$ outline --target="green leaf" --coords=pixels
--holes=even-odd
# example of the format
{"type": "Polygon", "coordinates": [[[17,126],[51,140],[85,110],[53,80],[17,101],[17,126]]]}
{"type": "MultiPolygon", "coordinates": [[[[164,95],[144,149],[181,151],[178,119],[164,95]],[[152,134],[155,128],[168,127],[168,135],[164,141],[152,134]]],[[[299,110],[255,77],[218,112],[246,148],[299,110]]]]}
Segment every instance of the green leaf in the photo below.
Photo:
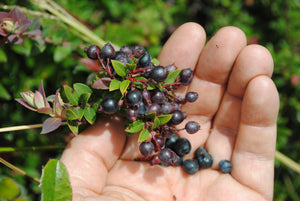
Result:
{"type": "Polygon", "coordinates": [[[152,58],[152,62],[157,65],[161,64],[160,63],[158,59],[154,58],[152,58]]]}
{"type": "Polygon", "coordinates": [[[78,95],[70,86],[66,85],[64,85],[64,90],[67,98],[70,103],[75,106],[78,105],[79,96],[78,95]]]}
{"type": "Polygon", "coordinates": [[[148,129],[143,129],[140,133],[139,135],[138,142],[142,142],[148,139],[148,138],[150,134],[150,131],[149,133],[148,129]]]}
{"type": "Polygon", "coordinates": [[[181,69],[177,69],[179,70],[176,70],[172,72],[170,72],[164,82],[164,84],[171,84],[175,82],[181,71],[181,69]]]}
{"type": "Polygon", "coordinates": [[[69,176],[66,168],[63,163],[56,159],[50,159],[44,168],[42,174],[40,187],[42,192],[42,196],[41,200],[44,201],[71,201],[72,199],[72,190],[71,188],[69,176]]]}
{"type": "Polygon", "coordinates": [[[86,107],[84,110],[84,116],[87,121],[91,124],[93,124],[95,122],[96,118],[96,113],[95,109],[90,107],[86,107]]]}
{"type": "Polygon", "coordinates": [[[92,93],[92,91],[89,86],[86,85],[81,83],[75,83],[73,86],[74,89],[79,96],[84,93],[92,93]]]}
{"type": "Polygon", "coordinates": [[[1,47],[0,50],[0,63],[6,63],[7,61],[7,57],[5,52],[1,47]]]}
{"type": "Polygon", "coordinates": [[[109,87],[109,91],[113,91],[119,89],[120,89],[120,87],[121,81],[120,81],[117,79],[113,79],[110,83],[109,87]]]}
{"type": "Polygon", "coordinates": [[[149,85],[145,88],[148,90],[152,90],[156,89],[155,85],[153,83],[149,82],[146,84],[149,85]]]}
{"type": "Polygon", "coordinates": [[[74,109],[70,108],[69,107],[66,111],[66,115],[69,121],[70,120],[75,120],[79,119],[75,112],[74,113],[74,109]]]}
{"type": "Polygon", "coordinates": [[[79,128],[78,123],[76,120],[68,120],[67,123],[70,130],[71,130],[73,134],[77,135],[78,133],[78,126],[79,128]]]}
{"type": "Polygon", "coordinates": [[[84,111],[85,110],[81,108],[77,108],[72,110],[75,114],[79,120],[83,117],[84,111]]]}
{"type": "Polygon", "coordinates": [[[0,200],[14,200],[12,199],[19,195],[20,191],[20,189],[17,183],[12,179],[8,177],[4,177],[6,178],[2,178],[0,182],[0,200]]]}
{"type": "Polygon", "coordinates": [[[158,127],[160,124],[161,126],[160,121],[158,117],[155,117],[154,122],[152,126],[152,129],[154,129],[158,127]]]}
{"type": "Polygon", "coordinates": [[[135,69],[136,68],[136,64],[134,63],[129,63],[131,64],[127,63],[126,64],[126,68],[130,70],[131,71],[135,69]]]}
{"type": "Polygon", "coordinates": [[[60,46],[58,44],[54,50],[54,53],[53,58],[56,63],[63,61],[66,57],[67,59],[67,56],[71,54],[72,50],[71,46],[60,46]]]}
{"type": "Polygon", "coordinates": [[[120,62],[115,60],[111,60],[113,67],[115,71],[118,75],[122,77],[126,75],[126,69],[124,65],[125,64],[123,64],[120,62]]]}
{"type": "Polygon", "coordinates": [[[151,119],[155,119],[156,115],[156,112],[153,112],[148,114],[147,113],[146,118],[151,119]]]}
{"type": "Polygon", "coordinates": [[[158,118],[160,123],[159,124],[159,125],[163,125],[169,122],[171,119],[173,115],[171,114],[166,114],[168,115],[163,115],[156,117],[158,118]]]}
{"type": "Polygon", "coordinates": [[[80,95],[79,101],[79,105],[83,108],[86,106],[91,95],[91,93],[84,93],[80,95]]]}
{"type": "Polygon", "coordinates": [[[125,132],[130,133],[136,133],[142,130],[144,126],[144,122],[140,120],[138,120],[134,122],[129,125],[125,130],[125,132]]]}
{"type": "Polygon", "coordinates": [[[123,80],[120,85],[120,91],[122,94],[123,96],[125,92],[129,86],[130,82],[130,80],[123,80]]]}
{"type": "Polygon", "coordinates": [[[8,92],[3,86],[0,82],[0,99],[9,100],[11,99],[11,96],[8,92]]]}

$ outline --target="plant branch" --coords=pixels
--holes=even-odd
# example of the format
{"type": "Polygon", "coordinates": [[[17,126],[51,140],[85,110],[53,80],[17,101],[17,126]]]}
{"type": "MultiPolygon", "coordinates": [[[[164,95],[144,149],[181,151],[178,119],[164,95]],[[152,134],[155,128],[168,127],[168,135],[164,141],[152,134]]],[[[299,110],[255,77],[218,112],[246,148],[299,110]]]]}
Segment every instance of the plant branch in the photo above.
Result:
{"type": "MultiPolygon", "coordinates": [[[[20,130],[24,130],[38,128],[40,128],[44,125],[42,124],[34,124],[30,125],[26,125],[16,126],[8,127],[0,128],[0,133],[3,132],[7,132],[20,130]]],[[[67,122],[62,122],[61,125],[67,125],[67,122]]]]}
{"type": "Polygon", "coordinates": [[[285,165],[299,174],[300,174],[300,165],[296,162],[291,159],[283,154],[277,150],[276,150],[275,154],[275,158],[279,161],[285,165]]]}
{"type": "Polygon", "coordinates": [[[23,147],[0,147],[0,153],[18,152],[31,151],[35,151],[50,150],[63,149],[66,147],[62,145],[49,145],[47,146],[39,146],[23,147]]]}
{"type": "MultiPolygon", "coordinates": [[[[103,47],[106,42],[100,38],[87,27],[71,15],[64,9],[60,6],[51,0],[28,0],[40,9],[42,10],[46,10],[53,14],[55,16],[62,20],[62,21],[75,29],[82,34],[81,38],[87,42],[93,44],[103,47]]],[[[119,48],[115,45],[112,45],[116,48],[119,48]]]]}
{"type": "Polygon", "coordinates": [[[38,183],[40,183],[40,180],[39,179],[27,174],[26,172],[10,163],[2,158],[1,156],[0,158],[0,163],[4,164],[6,166],[16,172],[20,174],[29,178],[38,183]]]}

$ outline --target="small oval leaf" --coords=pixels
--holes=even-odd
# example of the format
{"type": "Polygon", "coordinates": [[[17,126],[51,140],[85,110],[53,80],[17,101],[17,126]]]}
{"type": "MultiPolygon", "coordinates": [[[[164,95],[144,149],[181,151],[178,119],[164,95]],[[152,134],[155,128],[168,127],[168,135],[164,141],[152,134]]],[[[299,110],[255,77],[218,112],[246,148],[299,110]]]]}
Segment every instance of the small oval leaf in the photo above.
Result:
{"type": "Polygon", "coordinates": [[[138,142],[142,142],[148,139],[148,138],[150,134],[150,131],[149,133],[148,129],[143,129],[140,133],[139,135],[138,142]]]}
{"type": "Polygon", "coordinates": [[[129,86],[130,82],[130,80],[123,80],[120,85],[120,91],[123,96],[125,92],[129,86]]]}
{"type": "Polygon", "coordinates": [[[109,87],[109,91],[113,91],[116,90],[120,88],[121,81],[120,81],[117,79],[113,79],[110,83],[109,87]]]}
{"type": "Polygon", "coordinates": [[[163,125],[169,122],[171,119],[173,115],[172,114],[168,114],[166,115],[162,115],[157,117],[159,120],[159,125],[163,125]]]}
{"type": "Polygon", "coordinates": [[[78,96],[79,96],[84,93],[92,93],[92,91],[89,86],[86,85],[81,83],[75,83],[73,86],[74,90],[77,92],[78,96]]]}
{"type": "Polygon", "coordinates": [[[86,107],[84,110],[84,116],[87,121],[91,124],[93,124],[95,122],[96,118],[96,112],[94,108],[90,107],[86,107]]]}
{"type": "Polygon", "coordinates": [[[111,60],[113,67],[115,71],[118,75],[122,77],[126,75],[126,69],[124,65],[125,64],[123,64],[120,62],[115,60],[111,60]]]}
{"type": "Polygon", "coordinates": [[[164,82],[164,84],[171,84],[175,82],[181,71],[181,69],[180,69],[170,72],[164,82]]]}
{"type": "Polygon", "coordinates": [[[66,85],[62,86],[64,87],[65,94],[68,100],[71,104],[76,106],[77,105],[78,105],[79,96],[78,95],[70,86],[66,85]]]}
{"type": "Polygon", "coordinates": [[[129,125],[125,130],[125,132],[130,133],[136,133],[142,130],[144,126],[144,122],[140,120],[137,120],[130,124],[129,125]]]}
{"type": "Polygon", "coordinates": [[[51,132],[57,129],[61,124],[61,119],[59,118],[53,118],[51,117],[47,119],[43,122],[43,126],[42,129],[41,134],[46,134],[51,132]]]}
{"type": "Polygon", "coordinates": [[[72,199],[72,190],[71,188],[69,176],[66,168],[63,163],[56,159],[50,159],[44,168],[42,174],[40,187],[42,192],[42,196],[41,200],[44,201],[71,201],[72,199]]]}

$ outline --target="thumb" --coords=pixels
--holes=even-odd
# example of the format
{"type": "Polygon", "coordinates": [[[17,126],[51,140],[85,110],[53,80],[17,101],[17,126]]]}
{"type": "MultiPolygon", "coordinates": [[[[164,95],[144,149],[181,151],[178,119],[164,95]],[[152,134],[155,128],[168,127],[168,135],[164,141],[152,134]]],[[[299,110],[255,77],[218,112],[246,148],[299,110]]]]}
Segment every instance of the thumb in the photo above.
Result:
{"type": "Polygon", "coordinates": [[[126,136],[124,132],[124,121],[118,116],[111,116],[100,120],[80,134],[77,137],[73,138],[64,151],[62,155],[61,160],[65,165],[69,173],[73,192],[73,195],[88,196],[92,196],[96,194],[100,194],[106,182],[108,172],[116,162],[123,150],[126,139],[126,136]]]}

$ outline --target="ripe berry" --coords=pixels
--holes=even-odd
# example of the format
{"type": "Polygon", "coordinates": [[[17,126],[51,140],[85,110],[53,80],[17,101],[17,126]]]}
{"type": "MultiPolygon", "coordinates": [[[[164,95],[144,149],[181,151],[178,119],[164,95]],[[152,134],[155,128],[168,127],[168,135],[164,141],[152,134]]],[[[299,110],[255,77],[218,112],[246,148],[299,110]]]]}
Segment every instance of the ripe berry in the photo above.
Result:
{"type": "Polygon", "coordinates": [[[187,173],[187,174],[191,174],[191,175],[196,173],[199,169],[199,165],[196,160],[192,159],[188,159],[184,161],[183,162],[182,167],[183,171],[187,173]]]}
{"type": "Polygon", "coordinates": [[[113,58],[115,55],[115,50],[111,44],[109,43],[108,43],[104,45],[101,52],[101,57],[105,59],[108,58],[113,58]]]}
{"type": "Polygon", "coordinates": [[[100,105],[101,105],[101,108],[104,113],[108,114],[112,114],[118,111],[119,105],[118,107],[118,103],[116,99],[112,97],[107,97],[103,99],[100,105]]]}
{"type": "Polygon", "coordinates": [[[161,163],[161,160],[160,160],[158,155],[154,155],[150,162],[152,166],[153,165],[156,165],[161,163]]]}
{"type": "Polygon", "coordinates": [[[192,69],[188,68],[187,69],[183,69],[180,73],[180,81],[184,86],[185,84],[185,86],[190,84],[193,78],[193,73],[192,69]]]}
{"type": "Polygon", "coordinates": [[[152,142],[149,142],[145,141],[141,143],[139,147],[139,149],[142,154],[143,155],[147,157],[148,156],[150,156],[154,149],[154,146],[152,142]]]}
{"type": "Polygon", "coordinates": [[[165,163],[169,165],[173,165],[177,160],[178,157],[177,156],[175,152],[168,148],[165,148],[161,150],[158,155],[160,160],[165,163]]]}
{"type": "Polygon", "coordinates": [[[185,118],[185,114],[183,112],[179,111],[175,111],[171,114],[173,114],[171,120],[170,119],[169,124],[173,125],[177,125],[181,123],[185,118]]]}
{"type": "Polygon", "coordinates": [[[188,139],[184,138],[179,138],[174,144],[172,147],[172,151],[173,149],[177,155],[182,156],[186,155],[186,154],[190,153],[191,149],[191,145],[188,139]]]}
{"type": "Polygon", "coordinates": [[[152,102],[156,103],[161,104],[165,102],[165,94],[163,92],[159,91],[158,91],[154,93],[151,99],[152,101],[152,102]]]}
{"type": "Polygon", "coordinates": [[[161,109],[160,105],[156,103],[153,103],[149,105],[148,113],[150,114],[151,113],[156,113],[156,114],[158,117],[161,113],[161,109]]]}
{"type": "Polygon", "coordinates": [[[150,105],[151,103],[151,99],[150,92],[147,90],[143,90],[142,93],[142,97],[144,101],[147,105],[150,105]]]}
{"type": "Polygon", "coordinates": [[[118,50],[115,54],[114,58],[113,59],[118,61],[125,65],[126,67],[126,63],[129,63],[130,61],[130,59],[128,55],[123,52],[119,51],[118,50]]]}
{"type": "Polygon", "coordinates": [[[197,158],[203,155],[208,153],[206,149],[202,147],[200,147],[196,149],[195,153],[195,157],[197,158]]]}
{"type": "Polygon", "coordinates": [[[183,162],[183,157],[177,155],[177,161],[172,165],[175,166],[181,166],[183,162]]]}
{"type": "Polygon", "coordinates": [[[204,169],[209,168],[212,166],[213,162],[213,157],[208,153],[206,154],[204,154],[197,158],[198,160],[199,166],[202,168],[206,168],[204,169]]]}
{"type": "Polygon", "coordinates": [[[91,59],[95,60],[99,58],[98,57],[101,53],[101,51],[100,47],[99,47],[95,45],[92,45],[88,47],[85,52],[86,52],[87,56],[91,59]]]}
{"type": "Polygon", "coordinates": [[[128,119],[132,122],[136,121],[137,119],[138,114],[137,110],[130,108],[129,107],[126,111],[126,115],[128,119]]]}
{"type": "Polygon", "coordinates": [[[172,148],[175,143],[179,138],[180,137],[176,134],[172,134],[171,136],[167,138],[165,143],[165,147],[170,148],[172,148]]]}
{"type": "Polygon", "coordinates": [[[165,138],[160,135],[156,135],[155,137],[155,141],[152,137],[151,141],[156,147],[156,142],[159,146],[159,148],[163,147],[165,144],[165,138]]]}
{"type": "Polygon", "coordinates": [[[144,47],[143,47],[139,45],[136,45],[132,47],[132,54],[136,56],[134,57],[139,57],[143,55],[145,51],[144,47]]]}
{"type": "Polygon", "coordinates": [[[188,92],[185,97],[186,101],[191,102],[193,102],[197,100],[198,96],[197,92],[188,92]]]}
{"type": "Polygon", "coordinates": [[[232,165],[230,161],[226,160],[221,160],[219,163],[219,168],[221,172],[226,173],[230,173],[232,169],[232,165]]]}
{"type": "Polygon", "coordinates": [[[126,96],[126,100],[129,106],[131,106],[135,108],[138,108],[142,101],[142,95],[139,91],[135,90],[131,90],[133,91],[129,91],[126,96]]]}
{"type": "Polygon", "coordinates": [[[121,47],[120,50],[122,52],[123,52],[128,55],[128,56],[132,54],[132,50],[131,49],[128,45],[125,45],[121,47]]]}
{"type": "Polygon", "coordinates": [[[200,130],[200,126],[197,122],[193,121],[190,121],[186,123],[185,127],[186,131],[190,134],[193,134],[200,130]]]}
{"type": "Polygon", "coordinates": [[[152,70],[154,67],[154,65],[153,67],[151,62],[150,66],[145,67],[148,68],[144,71],[143,76],[146,78],[150,78],[152,71],[152,70]]]}
{"type": "Polygon", "coordinates": [[[152,59],[149,53],[146,51],[138,60],[137,66],[140,67],[146,67],[150,65],[152,59]]]}
{"type": "Polygon", "coordinates": [[[137,108],[138,115],[144,115],[148,113],[148,106],[146,105],[142,102],[141,101],[139,105],[138,106],[138,110],[137,108]]]}
{"type": "Polygon", "coordinates": [[[178,104],[182,104],[186,103],[186,101],[182,96],[178,95],[179,96],[175,96],[177,97],[176,101],[178,104]]]}
{"type": "Polygon", "coordinates": [[[151,72],[151,78],[157,82],[161,82],[165,80],[167,77],[168,73],[166,69],[164,67],[160,66],[157,66],[153,68],[151,72]]]}
{"type": "Polygon", "coordinates": [[[172,111],[173,108],[171,103],[169,102],[164,102],[161,106],[161,110],[163,114],[168,114],[172,112],[173,110],[172,111]]]}

